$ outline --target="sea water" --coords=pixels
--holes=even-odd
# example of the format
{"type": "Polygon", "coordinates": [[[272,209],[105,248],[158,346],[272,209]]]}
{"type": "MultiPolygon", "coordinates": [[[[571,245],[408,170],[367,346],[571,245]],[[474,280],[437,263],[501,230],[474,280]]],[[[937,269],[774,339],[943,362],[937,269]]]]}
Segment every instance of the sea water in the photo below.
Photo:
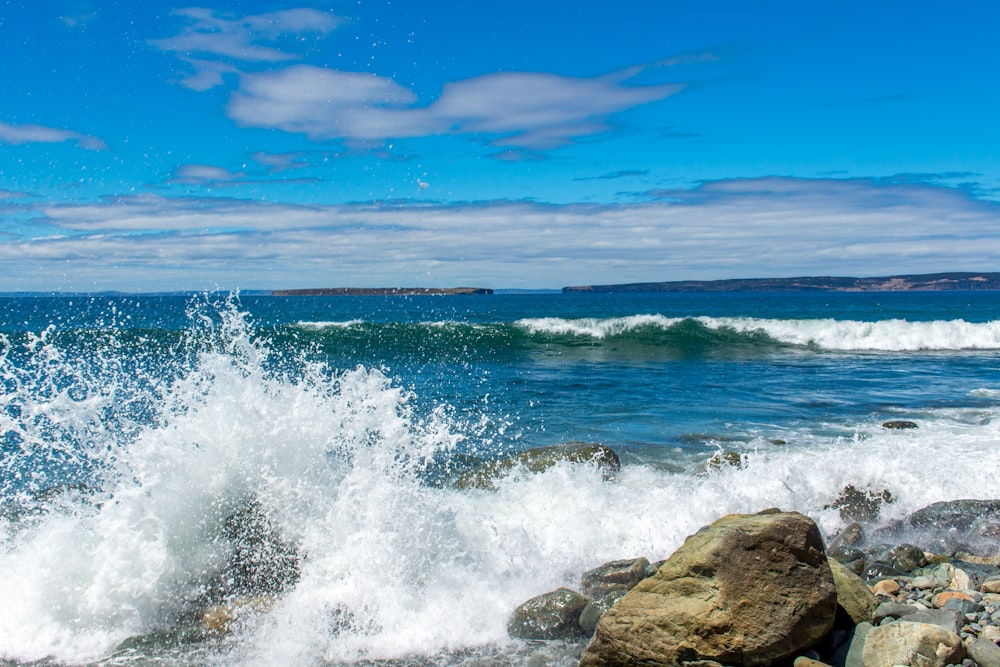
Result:
{"type": "Polygon", "coordinates": [[[874,523],[886,523],[938,500],[997,497],[1000,464],[1000,293],[737,293],[606,295],[521,294],[395,297],[275,297],[250,295],[14,297],[0,299],[0,659],[14,664],[308,665],[468,665],[573,664],[581,644],[536,644],[509,639],[505,623],[518,603],[561,586],[576,587],[582,572],[614,558],[665,559],[689,534],[723,514],[776,507],[807,513],[829,537],[845,524],[835,505],[845,486],[892,497],[874,523]],[[601,442],[618,452],[623,468],[609,480],[595,465],[564,462],[537,473],[514,467],[489,490],[455,484],[460,473],[524,450],[572,441],[601,442]],[[239,552],[230,523],[250,511],[275,550],[295,555],[281,583],[247,600],[225,583],[239,552]],[[242,610],[223,633],[189,637],[206,605],[222,601],[242,610]],[[880,425],[891,418],[913,421],[917,429],[889,430],[880,425]]]}

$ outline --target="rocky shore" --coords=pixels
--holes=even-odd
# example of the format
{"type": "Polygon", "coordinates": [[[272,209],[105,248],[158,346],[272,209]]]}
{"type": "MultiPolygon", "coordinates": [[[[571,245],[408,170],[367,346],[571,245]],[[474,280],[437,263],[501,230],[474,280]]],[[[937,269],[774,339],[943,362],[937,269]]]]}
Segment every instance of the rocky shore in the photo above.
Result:
{"type": "MultiPolygon", "coordinates": [[[[771,509],[753,515],[727,515],[694,534],[666,560],[653,564],[645,557],[610,562],[584,573],[578,591],[564,588],[532,598],[516,609],[507,626],[512,637],[531,640],[589,640],[580,657],[580,667],[684,665],[694,667],[793,665],[797,667],[944,667],[948,665],[1000,667],[1000,500],[961,500],[933,504],[894,524],[869,532],[852,521],[826,545],[815,522],[801,514],[771,509]]],[[[881,493],[848,488],[842,496],[841,515],[847,517],[888,500],[881,493]]]]}

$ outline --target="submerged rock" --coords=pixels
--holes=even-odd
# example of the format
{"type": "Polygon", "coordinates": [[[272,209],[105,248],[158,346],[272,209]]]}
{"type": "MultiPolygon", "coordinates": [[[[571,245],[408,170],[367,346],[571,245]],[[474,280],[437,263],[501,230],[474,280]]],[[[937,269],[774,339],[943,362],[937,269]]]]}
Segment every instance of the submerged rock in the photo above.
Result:
{"type": "Polygon", "coordinates": [[[882,427],[886,429],[895,430],[915,429],[918,428],[918,424],[912,421],[906,420],[890,420],[882,423],[882,427]]]}
{"type": "Polygon", "coordinates": [[[837,509],[842,519],[851,522],[871,522],[877,519],[884,504],[892,504],[894,500],[890,492],[886,489],[877,491],[869,489],[860,490],[852,484],[848,484],[842,490],[838,497],[830,504],[825,506],[824,509],[837,509]]]}
{"type": "Polygon", "coordinates": [[[607,446],[597,443],[571,442],[559,445],[528,449],[510,458],[488,463],[460,476],[454,484],[459,488],[474,488],[488,490],[496,490],[498,481],[508,474],[520,467],[532,473],[543,472],[561,462],[596,465],[606,480],[612,478],[621,468],[620,460],[617,454],[607,446]]]}
{"type": "Polygon", "coordinates": [[[689,537],[653,576],[639,583],[602,617],[580,661],[581,667],[676,665],[701,660],[744,666],[766,665],[792,655],[822,638],[833,627],[837,606],[837,592],[816,523],[801,514],[774,511],[755,515],[728,515],[689,537]]]}

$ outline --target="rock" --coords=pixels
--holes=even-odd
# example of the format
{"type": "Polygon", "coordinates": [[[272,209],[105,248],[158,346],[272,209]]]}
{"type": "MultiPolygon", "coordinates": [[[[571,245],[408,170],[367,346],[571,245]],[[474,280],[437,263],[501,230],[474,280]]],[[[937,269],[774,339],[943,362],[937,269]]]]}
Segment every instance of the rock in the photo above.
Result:
{"type": "Polygon", "coordinates": [[[982,605],[970,599],[956,598],[950,598],[940,605],[941,609],[952,611],[956,611],[964,615],[969,614],[978,614],[985,609],[982,605]]]}
{"type": "Polygon", "coordinates": [[[919,568],[927,565],[927,559],[922,549],[914,545],[904,543],[894,548],[887,554],[886,559],[889,565],[905,572],[911,572],[919,568]]]}
{"type": "Polygon", "coordinates": [[[935,607],[942,608],[950,600],[957,599],[962,600],[973,601],[972,596],[963,591],[947,590],[933,596],[932,602],[935,607]]]}
{"type": "Polygon", "coordinates": [[[876,531],[874,537],[896,543],[909,542],[929,552],[952,555],[960,551],[967,551],[981,555],[993,555],[997,548],[997,541],[983,535],[984,527],[1000,522],[1000,500],[981,500],[966,499],[934,503],[913,513],[904,519],[876,531]]]}
{"type": "Polygon", "coordinates": [[[851,547],[846,545],[838,545],[836,548],[827,548],[827,555],[844,564],[856,562],[865,558],[865,552],[855,547],[851,547]]]}
{"type": "Polygon", "coordinates": [[[969,656],[981,667],[1000,667],[1000,648],[994,642],[987,639],[977,638],[969,644],[968,649],[969,656]]]}
{"type": "Polygon", "coordinates": [[[980,590],[985,593],[1000,593],[1000,576],[995,575],[985,580],[980,585],[980,590]]]}
{"type": "Polygon", "coordinates": [[[592,464],[598,468],[605,479],[610,479],[619,471],[621,466],[619,457],[613,450],[602,444],[594,443],[570,442],[559,445],[528,449],[510,458],[485,464],[459,477],[454,484],[459,488],[475,488],[487,490],[496,490],[498,480],[520,467],[532,473],[540,473],[561,462],[592,464]]]}
{"type": "Polygon", "coordinates": [[[602,617],[581,659],[580,667],[607,667],[675,665],[701,659],[750,667],[769,664],[792,655],[823,637],[833,625],[837,607],[836,589],[817,526],[802,514],[773,511],[758,515],[727,515],[690,537],[650,578],[644,579],[602,617]]]}
{"type": "Polygon", "coordinates": [[[214,606],[204,611],[201,620],[201,626],[206,632],[216,634],[229,632],[241,617],[250,613],[266,611],[274,605],[274,598],[262,595],[230,601],[230,602],[214,606]]]}
{"type": "Polygon", "coordinates": [[[600,597],[614,590],[628,590],[635,586],[638,582],[655,573],[648,560],[644,558],[613,561],[583,573],[581,580],[581,591],[584,595],[594,598],[600,597]]]}
{"type": "Polygon", "coordinates": [[[834,559],[828,558],[837,593],[837,602],[855,624],[872,621],[873,615],[878,604],[878,600],[859,576],[834,559]]]}
{"type": "Polygon", "coordinates": [[[793,662],[793,667],[832,667],[828,664],[807,656],[798,656],[793,662]]]}
{"type": "Polygon", "coordinates": [[[579,624],[585,635],[590,636],[592,635],[601,617],[623,597],[627,593],[626,589],[614,590],[599,598],[593,600],[585,606],[580,615],[579,624]]]}
{"type": "Polygon", "coordinates": [[[896,619],[915,613],[920,610],[912,605],[903,604],[891,602],[886,602],[879,605],[873,614],[872,622],[878,625],[884,618],[892,618],[896,619]]]}
{"type": "Polygon", "coordinates": [[[869,634],[875,627],[869,623],[861,623],[856,626],[851,641],[848,643],[846,653],[843,654],[841,663],[841,656],[839,653],[834,662],[838,664],[842,664],[846,667],[864,667],[863,662],[863,651],[869,634]]]}
{"type": "Polygon", "coordinates": [[[746,465],[746,459],[745,455],[739,452],[730,450],[725,450],[716,453],[708,460],[707,465],[709,469],[715,470],[719,470],[724,466],[729,466],[734,468],[741,469],[746,465]]]}
{"type": "Polygon", "coordinates": [[[871,592],[876,595],[891,597],[900,591],[900,586],[894,579],[885,579],[875,583],[871,588],[871,592]]]}
{"type": "Polygon", "coordinates": [[[874,491],[869,489],[863,490],[857,489],[854,485],[850,484],[843,488],[840,494],[834,502],[824,507],[824,509],[838,509],[841,518],[847,521],[856,522],[860,521],[869,522],[875,521],[879,516],[882,505],[894,502],[891,494],[888,490],[874,491]]]}
{"type": "Polygon", "coordinates": [[[958,635],[935,625],[920,623],[893,623],[877,627],[869,633],[863,650],[863,667],[892,667],[896,666],[923,667],[943,667],[960,662],[964,656],[964,647],[958,635]]]}
{"type": "Polygon", "coordinates": [[[515,611],[508,623],[508,633],[513,637],[521,639],[568,639],[585,636],[578,622],[582,611],[591,599],[567,588],[560,588],[555,591],[538,596],[520,605],[515,611]]]}
{"type": "Polygon", "coordinates": [[[856,522],[852,522],[845,527],[830,543],[827,550],[828,552],[841,546],[857,547],[863,545],[865,541],[865,534],[863,529],[860,524],[856,522]]]}
{"type": "Polygon", "coordinates": [[[882,427],[886,429],[895,430],[915,429],[918,428],[918,424],[912,421],[904,420],[891,420],[882,423],[882,427]]]}
{"type": "Polygon", "coordinates": [[[899,622],[907,622],[936,625],[950,631],[957,635],[965,623],[964,615],[955,611],[939,609],[925,609],[900,617],[899,622]]]}
{"type": "Polygon", "coordinates": [[[293,587],[300,577],[300,557],[295,545],[285,540],[279,529],[271,520],[261,502],[255,498],[251,498],[225,520],[224,533],[232,548],[230,561],[215,587],[219,589],[214,596],[247,598],[280,594],[293,587]]]}

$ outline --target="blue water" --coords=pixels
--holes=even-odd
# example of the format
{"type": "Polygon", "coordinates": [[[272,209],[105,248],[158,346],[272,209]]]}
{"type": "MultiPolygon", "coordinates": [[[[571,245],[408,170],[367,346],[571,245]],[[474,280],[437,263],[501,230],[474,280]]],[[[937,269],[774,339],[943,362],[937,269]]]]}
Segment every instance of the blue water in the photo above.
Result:
{"type": "MultiPolygon", "coordinates": [[[[122,640],[178,630],[200,613],[232,549],[223,531],[227,517],[249,502],[263,507],[278,532],[304,555],[299,580],[220,639],[138,649],[168,664],[340,664],[399,659],[418,664],[460,664],[484,657],[518,665],[539,650],[506,637],[506,614],[527,597],[573,582],[583,570],[616,557],[664,558],[688,534],[723,513],[777,506],[809,513],[829,535],[843,524],[829,505],[845,485],[890,490],[896,502],[885,510],[885,522],[939,499],[995,496],[1000,398],[1000,292],[932,293],[733,293],[602,295],[525,294],[435,297],[280,297],[237,295],[0,298],[0,494],[4,523],[0,582],[0,660],[80,663],[123,661],[122,640]],[[543,473],[515,472],[489,491],[453,487],[453,474],[520,450],[575,440],[604,443],[620,454],[623,470],[610,482],[588,466],[559,465],[543,473]],[[745,464],[734,467],[709,463],[720,451],[737,452],[745,464]],[[920,428],[902,432],[880,427],[888,419],[914,420],[920,428]]],[[[546,659],[571,665],[573,648],[546,659]]]]}

